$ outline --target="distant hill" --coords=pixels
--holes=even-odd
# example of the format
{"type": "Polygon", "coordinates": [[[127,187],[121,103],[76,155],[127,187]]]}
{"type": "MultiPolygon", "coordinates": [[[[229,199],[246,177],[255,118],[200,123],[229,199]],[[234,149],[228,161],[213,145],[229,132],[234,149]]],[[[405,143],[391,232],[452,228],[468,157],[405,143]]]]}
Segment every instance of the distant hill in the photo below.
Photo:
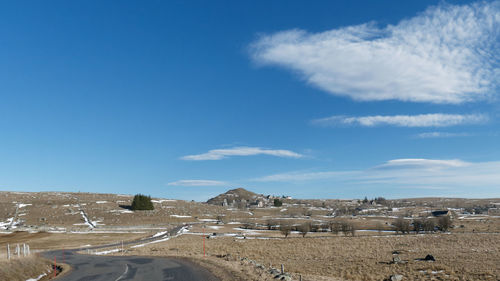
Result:
{"type": "Polygon", "coordinates": [[[230,205],[241,202],[250,202],[254,201],[259,197],[263,196],[247,190],[243,188],[237,188],[228,191],[215,197],[208,200],[206,203],[214,205],[230,205]]]}

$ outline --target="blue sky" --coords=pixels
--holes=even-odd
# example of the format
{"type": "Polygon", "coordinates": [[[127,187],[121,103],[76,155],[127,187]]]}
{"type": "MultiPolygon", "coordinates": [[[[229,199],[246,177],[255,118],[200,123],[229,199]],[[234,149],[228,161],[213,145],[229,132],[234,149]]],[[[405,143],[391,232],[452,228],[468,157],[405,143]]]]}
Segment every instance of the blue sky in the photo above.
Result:
{"type": "Polygon", "coordinates": [[[464,197],[500,197],[500,109],[498,84],[500,55],[500,2],[381,1],[247,1],[34,1],[30,2],[4,1],[0,6],[0,190],[40,191],[44,190],[150,194],[159,197],[204,200],[230,188],[239,187],[266,194],[286,194],[302,198],[355,198],[382,196],[389,198],[435,196],[464,197]]]}

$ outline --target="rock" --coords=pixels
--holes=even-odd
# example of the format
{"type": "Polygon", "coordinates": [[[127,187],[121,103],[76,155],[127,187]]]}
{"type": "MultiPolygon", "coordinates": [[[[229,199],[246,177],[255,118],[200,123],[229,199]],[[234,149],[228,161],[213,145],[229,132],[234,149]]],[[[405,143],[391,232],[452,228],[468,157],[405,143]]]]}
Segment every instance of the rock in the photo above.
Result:
{"type": "Polygon", "coordinates": [[[396,256],[393,257],[393,263],[401,263],[401,258],[400,257],[396,255],[396,256]]]}
{"type": "Polygon", "coordinates": [[[274,277],[274,279],[289,281],[293,280],[292,279],[290,275],[285,273],[286,274],[279,274],[274,277]]]}
{"type": "Polygon", "coordinates": [[[403,280],[403,276],[401,275],[395,274],[397,275],[391,275],[389,280],[392,281],[399,281],[403,280]]]}
{"type": "Polygon", "coordinates": [[[269,273],[272,275],[279,275],[280,273],[280,271],[276,269],[273,268],[269,270],[269,273]]]}
{"type": "Polygon", "coordinates": [[[426,261],[435,261],[435,259],[432,255],[428,254],[424,259],[426,261]]]}

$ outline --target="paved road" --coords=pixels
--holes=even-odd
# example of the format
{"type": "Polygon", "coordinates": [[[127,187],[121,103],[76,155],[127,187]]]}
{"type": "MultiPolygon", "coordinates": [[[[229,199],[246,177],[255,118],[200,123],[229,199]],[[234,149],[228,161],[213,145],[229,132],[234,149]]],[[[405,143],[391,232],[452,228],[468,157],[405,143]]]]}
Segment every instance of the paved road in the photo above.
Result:
{"type": "MultiPolygon", "coordinates": [[[[72,268],[70,272],[57,280],[63,281],[119,281],[132,280],[137,281],[142,280],[146,281],[165,280],[194,281],[214,281],[218,280],[209,271],[186,260],[173,258],[160,258],[132,256],[104,256],[86,255],[78,254],[73,251],[65,251],[64,254],[65,263],[70,265],[72,268]]],[[[45,257],[53,259],[55,255],[57,260],[63,261],[62,251],[53,251],[44,253],[45,257]]]]}
{"type": "MultiPolygon", "coordinates": [[[[57,262],[64,262],[71,266],[71,271],[57,279],[61,281],[123,281],[129,280],[140,281],[157,281],[167,280],[190,281],[215,281],[219,280],[207,270],[184,259],[176,258],[143,257],[135,256],[102,256],[78,254],[77,251],[85,249],[76,249],[72,250],[61,251],[61,250],[45,252],[42,255],[52,260],[56,257],[57,262]]],[[[125,244],[135,244],[139,242],[151,241],[153,239],[144,239],[134,242],[130,242],[125,244]]],[[[110,245],[91,248],[94,249],[105,247],[109,247],[110,245]]],[[[176,233],[179,229],[172,230],[172,233],[176,233]]],[[[163,237],[157,237],[156,239],[160,239],[163,237]]]]}

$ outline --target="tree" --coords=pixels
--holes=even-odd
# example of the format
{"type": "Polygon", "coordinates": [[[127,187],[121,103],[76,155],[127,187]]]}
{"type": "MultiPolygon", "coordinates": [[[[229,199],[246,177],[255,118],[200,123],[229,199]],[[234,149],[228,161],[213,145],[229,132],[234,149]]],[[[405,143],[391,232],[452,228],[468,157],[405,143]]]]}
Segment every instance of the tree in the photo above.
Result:
{"type": "Polygon", "coordinates": [[[404,234],[407,233],[409,233],[410,229],[410,222],[403,217],[400,217],[395,220],[394,224],[396,232],[400,232],[404,234]]]}
{"type": "Polygon", "coordinates": [[[311,231],[311,224],[310,222],[306,222],[304,223],[300,225],[299,224],[298,230],[302,235],[304,238],[308,232],[311,231]]]}
{"type": "Polygon", "coordinates": [[[414,231],[418,234],[419,232],[424,230],[424,220],[422,219],[417,219],[413,221],[413,225],[414,231]]]}
{"type": "Polygon", "coordinates": [[[341,228],[340,223],[336,221],[331,221],[333,222],[330,222],[329,226],[332,233],[333,234],[337,235],[340,232],[341,228]]]}
{"type": "Polygon", "coordinates": [[[423,231],[428,232],[433,232],[435,229],[435,221],[432,219],[427,219],[427,218],[423,220],[423,231]]]}
{"type": "Polygon", "coordinates": [[[286,239],[291,232],[292,228],[292,227],[288,222],[282,222],[284,223],[280,224],[280,231],[285,237],[286,239]]]}
{"type": "Polygon", "coordinates": [[[441,231],[446,232],[451,226],[451,221],[450,217],[446,215],[446,216],[439,217],[438,222],[438,227],[441,231]]]}
{"type": "Polygon", "coordinates": [[[353,235],[354,237],[356,228],[355,230],[354,224],[346,221],[342,221],[340,224],[341,231],[343,232],[345,236],[348,236],[350,233],[352,237],[353,235]]]}
{"type": "Polygon", "coordinates": [[[276,198],[275,200],[274,198],[274,206],[277,207],[281,207],[283,205],[282,201],[276,198]]]}
{"type": "Polygon", "coordinates": [[[131,209],[135,211],[138,210],[154,210],[154,206],[151,200],[151,197],[149,196],[144,195],[140,194],[138,194],[134,196],[132,203],[131,209]]]}

